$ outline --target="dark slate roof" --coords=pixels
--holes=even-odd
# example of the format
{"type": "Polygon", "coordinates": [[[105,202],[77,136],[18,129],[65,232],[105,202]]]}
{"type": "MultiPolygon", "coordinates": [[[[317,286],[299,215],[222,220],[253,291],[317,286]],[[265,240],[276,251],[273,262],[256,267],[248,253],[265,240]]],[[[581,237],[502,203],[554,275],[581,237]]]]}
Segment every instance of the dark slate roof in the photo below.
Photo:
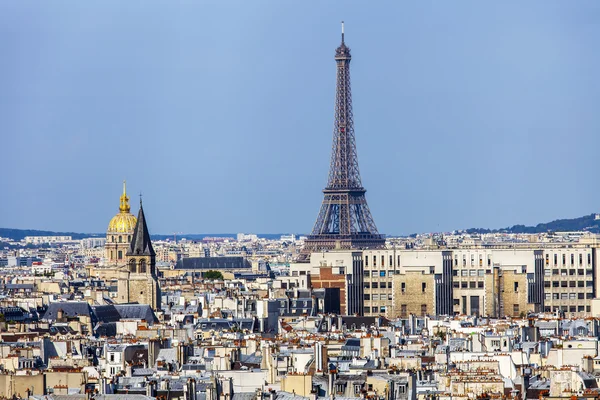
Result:
{"type": "Polygon", "coordinates": [[[68,302],[56,302],[50,303],[46,312],[43,317],[43,319],[52,321],[56,320],[59,309],[63,311],[65,317],[77,317],[83,315],[92,317],[93,313],[92,309],[87,302],[74,302],[70,301],[68,302]]]}
{"type": "Polygon", "coordinates": [[[117,329],[116,324],[115,322],[111,322],[109,323],[103,323],[96,327],[95,332],[96,336],[99,337],[115,337],[117,334],[117,329]]]}
{"type": "Polygon", "coordinates": [[[110,322],[114,322],[119,321],[121,317],[114,305],[105,305],[101,306],[97,306],[93,307],[93,310],[96,315],[98,321],[107,323],[110,322]]]}
{"type": "Polygon", "coordinates": [[[354,338],[349,338],[351,339],[347,339],[346,343],[340,348],[344,351],[360,351],[360,339],[354,338]]]}
{"type": "Polygon", "coordinates": [[[140,207],[136,224],[128,252],[127,253],[128,256],[132,255],[136,255],[155,256],[155,252],[153,249],[150,237],[145,218],[141,201],[140,202],[140,207]]]}
{"type": "Polygon", "coordinates": [[[149,305],[145,304],[116,304],[113,306],[119,314],[121,319],[135,319],[144,320],[151,323],[158,321],[152,309],[149,305]]]}
{"type": "Polygon", "coordinates": [[[252,264],[243,257],[194,257],[192,258],[185,258],[178,261],[174,268],[177,269],[204,269],[208,270],[229,269],[250,269],[252,264]]]}

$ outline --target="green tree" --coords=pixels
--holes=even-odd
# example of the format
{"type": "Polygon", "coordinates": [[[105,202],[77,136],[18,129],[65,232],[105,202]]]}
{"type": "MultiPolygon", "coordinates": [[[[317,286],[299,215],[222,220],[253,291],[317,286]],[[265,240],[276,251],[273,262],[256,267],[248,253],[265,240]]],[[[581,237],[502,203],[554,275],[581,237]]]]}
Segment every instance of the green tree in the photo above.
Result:
{"type": "Polygon", "coordinates": [[[206,279],[217,280],[222,280],[224,279],[222,273],[218,271],[210,270],[204,274],[204,276],[206,279]]]}

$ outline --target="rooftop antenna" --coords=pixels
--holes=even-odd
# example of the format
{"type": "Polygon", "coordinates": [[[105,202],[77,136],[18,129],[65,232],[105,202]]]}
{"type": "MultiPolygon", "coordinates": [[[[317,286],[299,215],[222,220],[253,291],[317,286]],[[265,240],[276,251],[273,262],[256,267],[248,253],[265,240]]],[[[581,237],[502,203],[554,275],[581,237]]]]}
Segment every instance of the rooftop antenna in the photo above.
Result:
{"type": "Polygon", "coordinates": [[[341,21],[341,31],[342,43],[344,43],[344,21],[341,21]]]}

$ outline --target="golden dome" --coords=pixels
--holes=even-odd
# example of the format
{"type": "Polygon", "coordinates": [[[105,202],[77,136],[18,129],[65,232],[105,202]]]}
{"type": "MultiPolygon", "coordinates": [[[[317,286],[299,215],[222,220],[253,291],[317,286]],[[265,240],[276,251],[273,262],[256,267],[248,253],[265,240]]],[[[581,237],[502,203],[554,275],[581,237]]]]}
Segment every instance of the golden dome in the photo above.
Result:
{"type": "Polygon", "coordinates": [[[123,193],[120,198],[120,204],[119,208],[120,212],[112,218],[109,224],[108,229],[108,233],[133,233],[136,225],[137,221],[136,217],[130,213],[129,197],[126,194],[126,184],[124,180],[123,185],[123,193]]]}

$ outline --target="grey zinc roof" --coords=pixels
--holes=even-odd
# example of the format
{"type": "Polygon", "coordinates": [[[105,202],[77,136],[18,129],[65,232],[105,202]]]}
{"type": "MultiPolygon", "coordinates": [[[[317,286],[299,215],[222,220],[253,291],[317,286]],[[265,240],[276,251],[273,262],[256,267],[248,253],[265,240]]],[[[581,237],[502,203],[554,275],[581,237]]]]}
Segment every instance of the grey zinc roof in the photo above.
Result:
{"type": "Polygon", "coordinates": [[[156,322],[157,320],[154,313],[149,305],[145,304],[117,304],[113,305],[119,314],[121,319],[134,319],[145,320],[149,322],[156,322]]]}

